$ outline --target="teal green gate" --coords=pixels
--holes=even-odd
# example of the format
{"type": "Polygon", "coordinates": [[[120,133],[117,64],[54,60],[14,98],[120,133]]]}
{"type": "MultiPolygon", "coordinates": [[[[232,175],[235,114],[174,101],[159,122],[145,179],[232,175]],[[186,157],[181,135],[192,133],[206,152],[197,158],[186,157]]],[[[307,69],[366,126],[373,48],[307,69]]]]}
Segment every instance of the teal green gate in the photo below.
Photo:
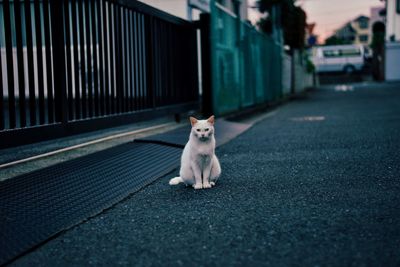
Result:
{"type": "Polygon", "coordinates": [[[207,66],[203,66],[203,78],[207,79],[206,72],[211,76],[209,83],[210,88],[204,87],[208,83],[203,81],[203,101],[209,101],[212,103],[205,103],[206,108],[205,113],[212,113],[218,115],[222,115],[233,112],[253,106],[274,101],[278,99],[282,96],[282,83],[281,79],[282,63],[282,46],[274,41],[271,37],[259,32],[249,24],[242,21],[234,14],[219,4],[212,0],[210,4],[211,10],[209,25],[209,35],[210,57],[207,66]],[[209,94],[205,91],[209,89],[212,91],[209,94]]]}

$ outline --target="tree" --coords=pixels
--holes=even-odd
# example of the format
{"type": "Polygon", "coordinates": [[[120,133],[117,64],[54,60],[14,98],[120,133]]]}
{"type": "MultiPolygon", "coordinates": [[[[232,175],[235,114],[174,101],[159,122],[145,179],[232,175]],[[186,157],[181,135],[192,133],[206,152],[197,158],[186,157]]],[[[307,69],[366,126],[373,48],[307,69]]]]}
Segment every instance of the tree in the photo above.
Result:
{"type": "Polygon", "coordinates": [[[274,23],[279,23],[283,30],[284,43],[292,49],[303,49],[305,44],[306,18],[306,14],[302,8],[294,5],[295,0],[258,0],[258,8],[261,13],[267,13],[268,16],[259,20],[258,25],[262,31],[270,34],[273,31],[274,23]],[[271,15],[273,7],[277,7],[279,11],[280,11],[276,21],[274,22],[271,15]]]}
{"type": "Polygon", "coordinates": [[[325,45],[340,45],[345,44],[345,41],[342,39],[334,35],[331,36],[325,40],[325,45]]]}

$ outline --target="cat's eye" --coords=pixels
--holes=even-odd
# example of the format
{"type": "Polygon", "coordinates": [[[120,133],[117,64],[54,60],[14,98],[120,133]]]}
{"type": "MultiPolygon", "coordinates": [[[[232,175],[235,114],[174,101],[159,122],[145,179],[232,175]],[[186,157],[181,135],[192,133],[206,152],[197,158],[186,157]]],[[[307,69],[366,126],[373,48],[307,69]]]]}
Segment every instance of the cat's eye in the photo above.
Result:
{"type": "Polygon", "coordinates": [[[205,128],[206,133],[208,130],[209,132],[209,128],[205,128]]]}
{"type": "Polygon", "coordinates": [[[196,129],[198,133],[199,132],[202,131],[200,129],[196,129]]]}

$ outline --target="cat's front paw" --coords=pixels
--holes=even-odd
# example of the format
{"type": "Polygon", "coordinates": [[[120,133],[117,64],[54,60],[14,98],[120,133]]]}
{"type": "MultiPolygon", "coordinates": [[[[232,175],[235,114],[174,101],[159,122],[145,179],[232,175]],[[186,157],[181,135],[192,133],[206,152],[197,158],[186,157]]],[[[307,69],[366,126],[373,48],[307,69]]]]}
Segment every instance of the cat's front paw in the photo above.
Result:
{"type": "Polygon", "coordinates": [[[205,189],[210,188],[213,186],[211,184],[207,182],[208,183],[203,183],[203,188],[205,189]]]}
{"type": "Polygon", "coordinates": [[[194,184],[193,187],[195,189],[202,189],[203,187],[203,185],[201,184],[194,184]]]}

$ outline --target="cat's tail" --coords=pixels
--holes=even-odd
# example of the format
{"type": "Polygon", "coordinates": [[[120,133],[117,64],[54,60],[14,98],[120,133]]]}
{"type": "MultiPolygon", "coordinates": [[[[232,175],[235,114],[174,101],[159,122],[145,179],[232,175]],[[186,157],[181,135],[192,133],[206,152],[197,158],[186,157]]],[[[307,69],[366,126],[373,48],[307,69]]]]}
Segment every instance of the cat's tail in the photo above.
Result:
{"type": "Polygon", "coordinates": [[[175,177],[171,179],[170,178],[169,185],[178,185],[179,183],[183,183],[183,179],[180,177],[175,177]]]}

